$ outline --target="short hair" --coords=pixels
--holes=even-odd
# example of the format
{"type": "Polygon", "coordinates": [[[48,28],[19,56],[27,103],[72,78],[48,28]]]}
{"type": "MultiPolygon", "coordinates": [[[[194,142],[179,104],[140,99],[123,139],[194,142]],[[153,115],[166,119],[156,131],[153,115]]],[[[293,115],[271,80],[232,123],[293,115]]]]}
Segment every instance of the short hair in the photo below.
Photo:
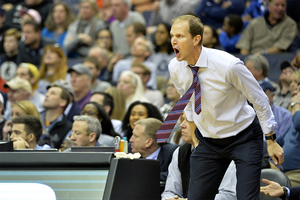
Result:
{"type": "Polygon", "coordinates": [[[262,74],[264,77],[268,77],[269,66],[269,62],[268,62],[267,58],[266,58],[262,55],[250,55],[245,58],[245,63],[249,61],[252,61],[253,62],[253,66],[256,71],[260,70],[261,68],[262,70],[262,74]]]}
{"type": "Polygon", "coordinates": [[[97,58],[91,57],[85,57],[83,61],[83,64],[85,62],[89,62],[93,63],[96,67],[97,70],[100,70],[101,68],[100,62],[99,62],[97,58]]]}
{"type": "Polygon", "coordinates": [[[12,28],[7,30],[6,30],[4,34],[4,37],[9,36],[14,36],[18,42],[20,40],[22,35],[21,32],[14,28],[12,28]]]}
{"type": "Polygon", "coordinates": [[[27,114],[25,115],[31,115],[36,117],[40,120],[41,120],[40,115],[36,107],[33,103],[28,100],[23,100],[15,102],[13,106],[12,107],[18,106],[20,108],[27,114]]]}
{"type": "Polygon", "coordinates": [[[154,49],[154,47],[153,43],[149,40],[148,40],[146,36],[141,36],[136,39],[141,38],[144,40],[145,40],[145,45],[148,51],[150,51],[152,53],[154,49]]]}
{"type": "Polygon", "coordinates": [[[97,16],[99,12],[98,7],[96,0],[81,0],[80,5],[83,3],[87,2],[90,3],[91,6],[95,13],[95,16],[97,16]]]}
{"type": "Polygon", "coordinates": [[[26,25],[32,25],[36,33],[37,32],[38,32],[42,30],[42,29],[41,25],[36,22],[33,20],[28,20],[30,21],[26,21],[23,25],[23,27],[26,25]]]}
{"type": "Polygon", "coordinates": [[[43,130],[43,128],[41,122],[36,116],[30,115],[26,115],[24,116],[20,116],[13,119],[12,122],[14,124],[23,124],[25,125],[25,129],[26,135],[30,135],[28,134],[33,133],[35,137],[37,143],[40,138],[42,134],[43,130]]]}
{"type": "Polygon", "coordinates": [[[123,5],[127,5],[130,10],[132,5],[132,4],[131,0],[121,0],[121,1],[123,5]]]}
{"type": "Polygon", "coordinates": [[[291,76],[295,76],[297,79],[299,85],[300,82],[300,71],[298,70],[296,71],[294,71],[291,76]]]}
{"type": "MultiPolygon", "coordinates": [[[[94,46],[96,47],[92,47],[89,51],[88,55],[89,55],[91,51],[96,51],[94,50],[99,51],[100,51],[102,55],[102,59],[103,58],[108,61],[110,58],[109,51],[107,49],[99,47],[100,46],[94,46]]],[[[91,57],[90,55],[89,57],[91,57]]]]}
{"type": "Polygon", "coordinates": [[[154,142],[155,146],[157,144],[156,139],[156,133],[160,127],[161,127],[162,123],[161,121],[155,118],[148,118],[144,119],[141,119],[139,120],[135,123],[136,125],[139,124],[144,126],[144,136],[148,138],[152,138],[154,142]]]}
{"type": "Polygon", "coordinates": [[[96,140],[97,142],[99,138],[101,133],[102,133],[102,129],[101,125],[99,121],[96,117],[90,116],[81,115],[79,116],[75,116],[73,117],[74,121],[85,121],[87,125],[85,130],[88,134],[88,135],[93,132],[96,133],[96,140]]]}
{"type": "Polygon", "coordinates": [[[234,29],[235,34],[236,34],[240,33],[243,29],[243,27],[244,25],[242,20],[240,16],[235,14],[230,14],[225,17],[227,17],[229,21],[229,25],[232,27],[234,27],[235,31],[234,29]]]}
{"type": "Polygon", "coordinates": [[[191,33],[192,37],[193,38],[198,35],[202,36],[201,37],[201,40],[198,45],[202,45],[203,31],[204,28],[202,23],[200,19],[200,18],[197,17],[192,15],[182,15],[172,20],[172,22],[173,24],[181,20],[190,22],[189,23],[189,32],[191,33]]]}
{"type": "Polygon", "coordinates": [[[151,71],[145,64],[141,63],[132,63],[131,68],[135,67],[139,67],[143,69],[143,75],[149,75],[150,76],[151,75],[151,71]]]}
{"type": "Polygon", "coordinates": [[[145,24],[143,24],[140,22],[137,22],[130,24],[126,27],[129,28],[127,27],[132,26],[134,30],[134,31],[137,35],[137,33],[142,33],[145,37],[146,35],[146,29],[144,25],[145,24]]]}
{"type": "Polygon", "coordinates": [[[103,102],[103,106],[110,106],[111,109],[110,110],[108,114],[109,114],[110,117],[112,113],[114,108],[114,103],[113,98],[110,94],[103,92],[97,91],[93,93],[92,96],[95,94],[99,94],[104,96],[103,102]]]}

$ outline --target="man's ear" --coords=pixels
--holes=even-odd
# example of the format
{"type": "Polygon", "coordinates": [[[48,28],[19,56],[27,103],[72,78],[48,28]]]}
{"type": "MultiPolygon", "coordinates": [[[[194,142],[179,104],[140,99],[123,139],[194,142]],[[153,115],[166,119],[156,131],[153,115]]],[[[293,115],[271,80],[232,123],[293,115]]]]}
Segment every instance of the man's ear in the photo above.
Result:
{"type": "Polygon", "coordinates": [[[35,135],[32,133],[31,133],[27,135],[27,142],[30,143],[35,140],[36,140],[35,135]]]}
{"type": "Polygon", "coordinates": [[[60,104],[58,104],[62,107],[68,106],[65,104],[67,104],[67,100],[65,99],[61,99],[60,104]]]}
{"type": "Polygon", "coordinates": [[[93,132],[89,134],[89,139],[90,143],[94,142],[96,139],[96,134],[97,133],[93,132]]]}
{"type": "Polygon", "coordinates": [[[199,44],[202,38],[200,35],[196,35],[193,39],[193,45],[196,46],[199,44]]]}
{"type": "Polygon", "coordinates": [[[146,148],[147,148],[151,147],[153,143],[153,139],[152,138],[148,138],[146,141],[146,145],[145,143],[146,148]]]}

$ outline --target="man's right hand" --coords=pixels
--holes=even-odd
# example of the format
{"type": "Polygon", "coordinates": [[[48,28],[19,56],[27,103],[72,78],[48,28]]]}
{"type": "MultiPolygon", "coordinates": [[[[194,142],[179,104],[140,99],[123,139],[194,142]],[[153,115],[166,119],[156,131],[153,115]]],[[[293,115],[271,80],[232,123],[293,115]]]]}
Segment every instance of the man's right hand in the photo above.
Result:
{"type": "Polygon", "coordinates": [[[274,140],[275,141],[271,140],[267,140],[268,148],[268,150],[267,148],[270,157],[273,161],[275,165],[276,166],[277,166],[281,165],[284,161],[284,153],[282,147],[274,140]]]}

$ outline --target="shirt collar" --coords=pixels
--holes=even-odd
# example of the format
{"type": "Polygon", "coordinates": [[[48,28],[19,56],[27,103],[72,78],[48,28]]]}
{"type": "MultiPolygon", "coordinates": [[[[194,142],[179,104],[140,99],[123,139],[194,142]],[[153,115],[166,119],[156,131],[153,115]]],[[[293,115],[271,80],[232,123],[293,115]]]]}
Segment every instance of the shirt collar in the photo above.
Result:
{"type": "Polygon", "coordinates": [[[207,48],[206,48],[202,46],[200,47],[202,47],[200,55],[195,65],[195,66],[203,68],[207,68],[208,66],[208,55],[207,48]]]}
{"type": "Polygon", "coordinates": [[[161,147],[158,148],[158,149],[147,157],[146,158],[146,159],[150,159],[157,160],[158,155],[161,149],[161,147]]]}

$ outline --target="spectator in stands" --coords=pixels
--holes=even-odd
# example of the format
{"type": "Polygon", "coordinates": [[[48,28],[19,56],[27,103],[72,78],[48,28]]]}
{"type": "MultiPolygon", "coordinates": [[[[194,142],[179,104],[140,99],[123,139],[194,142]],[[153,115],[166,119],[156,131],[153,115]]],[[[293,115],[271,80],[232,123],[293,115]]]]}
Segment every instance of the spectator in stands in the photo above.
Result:
{"type": "Polygon", "coordinates": [[[19,64],[23,62],[33,64],[39,67],[41,63],[41,59],[42,57],[43,51],[42,51],[45,46],[49,44],[53,44],[54,42],[50,40],[41,37],[41,26],[35,22],[33,21],[29,21],[25,22],[22,28],[22,32],[24,35],[24,41],[20,42],[19,45],[18,50],[19,52],[17,58],[17,64],[19,64]]]}
{"type": "Polygon", "coordinates": [[[47,87],[52,83],[60,79],[65,80],[67,75],[68,66],[67,62],[67,58],[62,48],[56,43],[57,44],[51,45],[46,45],[44,49],[44,53],[39,71],[40,71],[40,75],[38,81],[38,89],[41,93],[46,94],[47,90],[47,87]]]}
{"type": "MultiPolygon", "coordinates": [[[[113,45],[112,34],[109,29],[102,29],[104,30],[100,30],[97,35],[97,45],[98,47],[106,49],[109,53],[109,57],[110,59],[113,55],[113,51],[112,49],[113,45]]],[[[89,54],[91,51],[90,49],[90,51],[89,54]]]]}
{"type": "MultiPolygon", "coordinates": [[[[56,86],[61,87],[68,91],[70,96],[70,102],[64,111],[64,113],[66,117],[66,119],[72,123],[74,122],[73,117],[76,115],[80,115],[81,109],[74,100],[74,98],[75,94],[71,84],[68,81],[60,79],[52,83],[51,86],[56,86]]],[[[48,87],[50,87],[49,85],[48,87]]]]}
{"type": "MultiPolygon", "coordinates": [[[[173,154],[172,160],[168,168],[168,174],[164,191],[161,195],[161,199],[163,200],[175,198],[176,195],[180,198],[187,198],[189,185],[190,173],[190,157],[194,149],[198,144],[198,140],[194,133],[196,126],[193,121],[187,121],[185,113],[180,117],[180,123],[182,138],[185,143],[176,149],[173,154]]],[[[235,166],[232,162],[229,166],[224,176],[219,188],[219,192],[214,199],[236,199],[236,177],[235,175],[236,171],[235,166]]]]}
{"type": "Polygon", "coordinates": [[[235,0],[229,0],[231,1],[225,0],[202,0],[198,7],[196,8],[195,13],[201,20],[203,24],[212,26],[214,29],[218,29],[222,27],[224,18],[229,14],[234,14],[241,15],[243,12],[245,7],[244,2],[245,1],[235,0]]]}
{"type": "Polygon", "coordinates": [[[113,22],[115,18],[114,17],[112,11],[111,4],[111,0],[102,0],[103,7],[100,10],[100,14],[101,20],[102,18],[105,22],[107,27],[109,26],[109,24],[113,22]]]}
{"type": "Polygon", "coordinates": [[[126,111],[125,104],[125,98],[122,92],[116,87],[110,87],[105,90],[105,93],[107,93],[111,95],[113,99],[114,103],[114,107],[113,111],[111,115],[111,119],[123,120],[126,111]]]}
{"type": "Polygon", "coordinates": [[[65,88],[57,86],[58,85],[49,86],[47,91],[45,100],[43,104],[45,111],[41,113],[41,119],[43,127],[44,132],[41,138],[43,143],[50,145],[51,147],[59,149],[62,143],[65,139],[67,137],[71,134],[72,123],[67,120],[64,114],[65,109],[68,105],[70,101],[70,97],[69,93],[65,88]]]}
{"type": "Polygon", "coordinates": [[[69,6],[67,3],[60,1],[59,2],[55,2],[55,3],[49,12],[49,14],[45,23],[45,27],[42,29],[41,36],[45,38],[48,38],[55,41],[62,47],[63,47],[63,43],[69,26],[75,19],[75,15],[73,11],[69,6]]]}
{"type": "Polygon", "coordinates": [[[297,53],[292,62],[291,61],[292,66],[296,67],[296,68],[300,69],[300,52],[297,52],[297,53]]]}
{"type": "Polygon", "coordinates": [[[290,112],[286,109],[282,107],[274,105],[273,103],[273,99],[275,90],[273,86],[267,81],[261,81],[259,83],[261,87],[266,94],[269,99],[270,105],[273,113],[275,117],[275,120],[277,124],[275,128],[274,127],[274,132],[275,132],[277,137],[281,135],[285,134],[285,133],[291,125],[292,123],[292,117],[291,112],[290,112]]]}
{"type": "Polygon", "coordinates": [[[6,104],[6,108],[4,114],[6,120],[9,120],[11,117],[11,107],[17,102],[23,100],[28,100],[31,98],[32,92],[32,88],[30,83],[26,80],[19,77],[15,77],[9,81],[4,85],[5,88],[9,88],[8,93],[8,100],[6,104]]]}
{"type": "Polygon", "coordinates": [[[41,25],[41,17],[39,13],[39,12],[34,9],[30,9],[24,8],[20,11],[21,25],[21,30],[22,28],[25,23],[25,22],[30,21],[34,21],[38,24],[41,25]]]}
{"type": "Polygon", "coordinates": [[[279,91],[280,89],[278,84],[268,78],[269,67],[269,63],[266,57],[262,55],[250,55],[246,57],[245,56],[244,63],[245,61],[245,65],[252,74],[257,81],[260,82],[265,80],[266,81],[270,82],[275,89],[275,91],[279,91]]]}
{"type": "Polygon", "coordinates": [[[226,51],[230,53],[237,53],[240,51],[235,48],[235,45],[238,41],[241,35],[242,34],[240,34],[243,29],[243,22],[240,16],[238,15],[232,14],[228,14],[224,19],[223,28],[222,26],[223,31],[219,34],[219,40],[221,45],[224,49],[226,51]]]}
{"type": "Polygon", "coordinates": [[[119,81],[117,87],[123,94],[125,98],[126,104],[126,111],[131,104],[132,103],[136,101],[140,101],[149,102],[149,101],[150,100],[146,99],[144,91],[142,82],[140,77],[135,73],[131,71],[123,71],[119,79],[119,81]]]}
{"type": "Polygon", "coordinates": [[[150,78],[151,74],[151,72],[149,68],[142,63],[133,63],[131,69],[131,70],[139,76],[140,76],[143,86],[144,93],[144,97],[147,97],[145,98],[159,109],[163,105],[164,101],[163,95],[162,95],[161,91],[157,90],[147,89],[146,85],[150,78]]]}
{"type": "Polygon", "coordinates": [[[126,27],[126,40],[129,45],[129,47],[131,47],[135,40],[137,38],[141,36],[146,36],[146,28],[144,24],[140,22],[136,22],[131,24],[126,27]]]}
{"type": "Polygon", "coordinates": [[[263,182],[269,185],[260,188],[260,192],[269,197],[279,197],[282,199],[287,199],[294,200],[298,199],[300,191],[300,187],[294,186],[296,187],[290,187],[280,186],[277,182],[271,181],[267,179],[262,179],[262,183],[263,182]],[[285,188],[287,189],[284,189],[285,188]]]}
{"type": "Polygon", "coordinates": [[[40,119],[34,116],[30,115],[27,115],[23,116],[17,117],[12,120],[13,125],[12,126],[12,133],[10,136],[10,140],[13,141],[14,149],[27,149],[25,148],[32,149],[48,149],[52,148],[50,146],[45,144],[46,145],[41,146],[37,144],[42,134],[43,129],[42,126],[40,119]]]}
{"type": "Polygon", "coordinates": [[[15,118],[20,116],[31,115],[36,117],[41,121],[40,115],[36,108],[34,104],[27,100],[22,100],[17,102],[12,106],[11,119],[7,121],[6,122],[2,130],[3,130],[3,140],[7,140],[8,138],[8,134],[11,134],[12,129],[12,124],[11,120],[13,120],[15,118]]]}
{"type": "Polygon", "coordinates": [[[290,81],[291,81],[290,83],[290,87],[291,97],[292,97],[298,93],[297,90],[297,88],[300,82],[300,71],[298,70],[296,71],[294,71],[291,76],[290,81]]]}
{"type": "MultiPolygon", "coordinates": [[[[0,114],[1,112],[0,119],[0,140],[4,140],[3,137],[3,128],[5,124],[6,120],[2,117],[2,114],[4,110],[4,99],[2,94],[0,92],[0,114]]],[[[5,139],[7,139],[6,137],[5,139]]]]}
{"type": "Polygon", "coordinates": [[[285,161],[282,165],[283,171],[287,175],[291,182],[292,186],[300,186],[300,158],[299,154],[300,142],[300,91],[300,85],[298,85],[297,92],[297,94],[292,97],[290,102],[291,102],[292,119],[293,121],[292,125],[291,125],[286,133],[280,136],[279,136],[276,140],[280,146],[281,145],[284,151],[284,155],[285,161]]]}
{"type": "Polygon", "coordinates": [[[297,70],[298,69],[294,67],[287,61],[283,61],[280,67],[282,72],[279,78],[279,89],[280,90],[276,91],[274,98],[274,104],[288,109],[290,103],[291,95],[290,88],[291,76],[293,72],[297,70]]]}
{"type": "Polygon", "coordinates": [[[6,17],[6,11],[0,7],[0,38],[1,36],[0,43],[0,52],[3,52],[4,48],[3,50],[3,38],[5,31],[9,28],[5,25],[6,17]]]}
{"type": "Polygon", "coordinates": [[[82,109],[81,114],[82,115],[86,115],[95,117],[100,121],[102,128],[102,134],[101,134],[99,139],[99,143],[104,144],[108,146],[114,146],[114,138],[115,136],[119,136],[119,134],[115,132],[109,116],[105,110],[103,106],[95,102],[87,102],[82,109]]]}
{"type": "Polygon", "coordinates": [[[44,27],[44,24],[48,15],[49,11],[51,8],[53,4],[53,1],[51,0],[24,0],[24,1],[18,4],[15,4],[13,8],[6,13],[7,19],[5,23],[9,28],[15,28],[19,30],[20,30],[20,26],[21,20],[19,17],[20,15],[20,11],[24,8],[33,9],[39,12],[39,13],[41,17],[41,26],[44,27]]]}
{"type": "Polygon", "coordinates": [[[122,121],[120,120],[114,119],[112,118],[112,114],[115,108],[114,104],[114,100],[112,96],[110,94],[103,92],[94,92],[91,97],[90,100],[90,102],[95,102],[104,107],[104,108],[106,112],[109,116],[111,120],[111,122],[115,132],[119,134],[121,133],[122,125],[122,121]]]}
{"type": "Polygon", "coordinates": [[[157,0],[153,2],[153,7],[151,15],[149,21],[150,26],[156,26],[161,23],[165,23],[171,25],[172,23],[171,24],[172,19],[173,19],[181,15],[189,13],[193,13],[194,10],[196,5],[199,4],[200,0],[191,1],[189,0],[180,0],[182,1],[174,0],[157,0]]]}
{"type": "Polygon", "coordinates": [[[268,7],[269,12],[267,12],[261,17],[256,18],[251,21],[247,27],[243,32],[240,39],[236,45],[236,48],[241,49],[240,53],[244,55],[252,53],[265,54],[285,52],[293,42],[293,41],[297,34],[297,26],[294,20],[293,20],[288,16],[286,14],[286,0],[269,0],[268,7]],[[259,27],[259,29],[256,28],[259,27]]]}
{"type": "Polygon", "coordinates": [[[80,6],[79,17],[78,19],[69,25],[67,32],[64,42],[64,46],[69,57],[86,57],[89,50],[95,42],[97,37],[97,34],[100,30],[105,29],[105,25],[104,21],[99,19],[98,16],[99,11],[95,0],[81,0],[80,6]]]}
{"type": "Polygon", "coordinates": [[[149,118],[145,119],[142,119],[136,122],[133,130],[133,134],[130,139],[131,145],[131,151],[134,153],[140,152],[142,158],[149,159],[160,160],[160,181],[166,181],[168,174],[168,167],[171,161],[174,150],[178,147],[176,145],[168,143],[161,145],[156,142],[156,132],[160,127],[162,123],[160,120],[153,118],[149,118]]]}
{"type": "Polygon", "coordinates": [[[145,37],[141,36],[136,39],[133,44],[131,48],[131,53],[132,57],[131,59],[121,60],[117,62],[113,69],[113,73],[112,82],[117,83],[119,79],[122,72],[126,70],[130,70],[132,63],[142,63],[146,65],[151,71],[151,76],[149,82],[147,83],[147,87],[149,87],[153,89],[157,89],[156,76],[157,70],[155,64],[146,60],[148,59],[146,58],[150,57],[153,51],[153,46],[151,41],[150,41],[145,37]]]}
{"type": "Polygon", "coordinates": [[[73,88],[75,95],[74,99],[78,106],[82,109],[85,103],[89,102],[92,93],[90,89],[92,80],[92,74],[90,70],[82,64],[74,64],[68,71],[71,75],[71,84],[73,88]]]}
{"type": "Polygon", "coordinates": [[[157,69],[157,77],[162,77],[166,80],[168,80],[170,75],[169,76],[168,65],[172,58],[174,58],[174,51],[172,47],[171,42],[170,29],[171,29],[170,25],[169,25],[165,23],[162,23],[158,24],[156,33],[154,35],[154,42],[155,46],[154,51],[148,59],[150,62],[154,63],[157,69]]]}
{"type": "MultiPolygon", "coordinates": [[[[101,125],[99,121],[96,117],[90,116],[74,116],[74,122],[72,128],[72,132],[73,132],[70,138],[73,142],[73,146],[77,147],[86,146],[107,146],[105,145],[104,145],[98,141],[99,137],[101,137],[102,133],[102,129],[101,125]]],[[[64,151],[67,152],[68,150],[64,151]]]]}
{"type": "Polygon", "coordinates": [[[166,88],[166,96],[167,98],[170,102],[163,105],[160,109],[161,114],[162,114],[164,120],[168,115],[169,113],[180,98],[180,94],[177,91],[175,87],[171,78],[170,78],[167,83],[166,88]]]}
{"type": "Polygon", "coordinates": [[[31,85],[33,93],[32,94],[30,100],[36,107],[39,112],[41,112],[44,110],[43,105],[42,107],[45,97],[45,95],[41,93],[37,90],[37,86],[38,82],[37,83],[39,76],[39,71],[35,65],[28,63],[22,63],[18,66],[17,70],[16,75],[17,76],[28,81],[31,85]]]}
{"type": "Polygon", "coordinates": [[[101,70],[100,74],[98,78],[103,81],[108,81],[108,73],[109,73],[107,69],[108,64],[110,59],[109,51],[106,49],[98,47],[92,47],[89,52],[88,55],[88,57],[93,57],[97,59],[100,64],[100,68],[101,70]]]}
{"type": "Polygon", "coordinates": [[[4,38],[4,50],[3,54],[0,55],[1,63],[1,67],[0,65],[1,71],[1,78],[5,80],[9,80],[15,76],[15,71],[16,73],[17,66],[16,61],[17,63],[18,47],[18,43],[21,38],[21,34],[18,30],[13,28],[14,29],[9,29],[5,31],[4,38]]]}
{"type": "Polygon", "coordinates": [[[155,118],[161,121],[163,121],[162,117],[158,109],[153,105],[149,103],[138,101],[134,101],[129,107],[124,117],[122,127],[122,135],[126,136],[129,140],[131,138],[132,134],[132,130],[133,130],[135,126],[135,122],[136,122],[141,119],[151,118],[155,118]]]}
{"type": "Polygon", "coordinates": [[[242,19],[244,23],[244,27],[246,27],[250,21],[254,18],[260,17],[264,15],[264,14],[267,10],[267,0],[254,0],[252,1],[251,1],[249,6],[245,9],[243,14],[242,15],[242,19]]]}
{"type": "Polygon", "coordinates": [[[130,49],[128,44],[126,40],[126,27],[130,24],[131,24],[135,22],[140,22],[145,25],[146,23],[144,18],[141,13],[140,13],[136,11],[131,11],[131,0],[112,0],[111,2],[113,15],[116,19],[111,23],[109,28],[113,35],[113,51],[115,54],[119,53],[123,56],[125,56],[129,55],[130,51],[130,49]]]}
{"type": "Polygon", "coordinates": [[[90,70],[92,75],[91,90],[93,92],[100,91],[98,92],[103,92],[109,87],[111,87],[111,84],[105,81],[102,81],[98,79],[99,74],[100,76],[101,70],[101,65],[98,61],[97,58],[91,57],[86,57],[83,62],[82,64],[90,70]]]}
{"type": "Polygon", "coordinates": [[[219,44],[217,31],[212,27],[208,25],[204,25],[203,35],[203,39],[202,44],[204,47],[211,48],[217,48],[218,43],[219,44]]]}

